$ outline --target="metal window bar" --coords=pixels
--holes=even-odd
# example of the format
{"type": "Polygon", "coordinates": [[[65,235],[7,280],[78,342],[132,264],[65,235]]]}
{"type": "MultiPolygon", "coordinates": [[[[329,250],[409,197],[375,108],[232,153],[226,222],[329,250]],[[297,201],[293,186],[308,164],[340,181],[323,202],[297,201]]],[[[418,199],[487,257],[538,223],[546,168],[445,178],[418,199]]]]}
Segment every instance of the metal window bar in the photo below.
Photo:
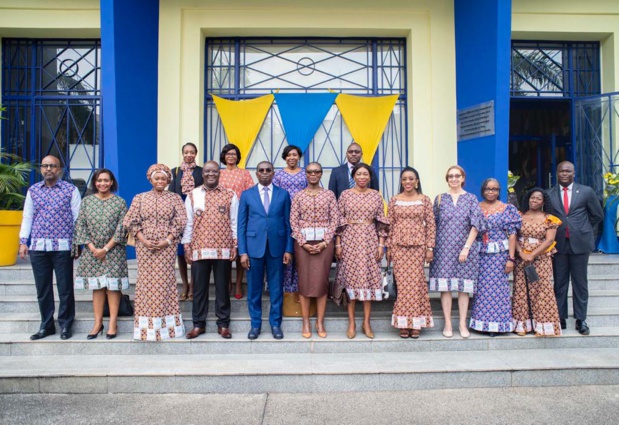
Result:
{"type": "MultiPolygon", "coordinates": [[[[37,163],[47,154],[58,155],[66,169],[63,178],[75,183],[84,194],[92,173],[103,165],[102,146],[100,72],[101,40],[68,40],[62,39],[44,40],[3,38],[2,69],[3,80],[2,91],[3,104],[7,107],[6,119],[2,124],[2,145],[10,152],[37,163]]],[[[32,173],[31,182],[40,181],[40,175],[32,173]]]]}
{"type": "MultiPolygon", "coordinates": [[[[233,100],[249,99],[277,90],[284,92],[324,92],[329,88],[345,93],[371,95],[399,94],[399,99],[381,140],[373,165],[379,172],[383,196],[387,198],[397,193],[399,185],[399,171],[407,163],[406,74],[406,48],[404,39],[323,39],[301,38],[294,39],[234,38],[234,39],[206,39],[205,92],[205,158],[218,158],[220,150],[227,141],[223,127],[213,103],[211,93],[233,100]],[[317,73],[321,79],[302,78],[303,72],[310,75],[317,73]]],[[[327,184],[331,170],[345,160],[345,150],[352,139],[334,104],[302,158],[302,166],[312,161],[322,162],[325,172],[322,184],[327,184]]],[[[248,167],[265,158],[271,160],[278,169],[286,166],[279,155],[287,143],[277,107],[274,103],[248,157],[248,167]]]]}

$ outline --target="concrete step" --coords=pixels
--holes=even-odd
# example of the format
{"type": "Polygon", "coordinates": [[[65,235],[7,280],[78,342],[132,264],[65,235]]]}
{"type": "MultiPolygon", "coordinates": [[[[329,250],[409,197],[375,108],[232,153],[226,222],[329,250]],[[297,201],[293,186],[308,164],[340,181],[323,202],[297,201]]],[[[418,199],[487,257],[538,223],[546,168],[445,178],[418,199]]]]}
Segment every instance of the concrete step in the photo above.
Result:
{"type": "Polygon", "coordinates": [[[424,330],[418,340],[400,338],[395,329],[377,332],[374,339],[369,339],[360,333],[352,340],[348,339],[345,332],[329,332],[327,338],[319,338],[314,331],[310,339],[303,338],[299,332],[287,332],[283,340],[274,340],[267,327],[257,340],[249,341],[246,336],[246,332],[235,333],[230,340],[224,340],[214,332],[208,333],[192,340],[188,340],[184,338],[160,343],[148,343],[133,341],[133,333],[121,333],[113,340],[106,340],[103,335],[91,341],[86,339],[87,333],[76,333],[70,340],[62,341],[57,334],[35,342],[29,340],[30,333],[0,334],[0,356],[54,356],[77,355],[88,356],[111,355],[161,355],[228,354],[345,353],[413,352],[442,351],[479,351],[545,349],[570,348],[619,348],[619,327],[596,328],[591,336],[583,337],[570,326],[561,337],[538,338],[532,335],[521,337],[511,333],[492,338],[485,334],[472,332],[470,338],[464,339],[457,334],[451,339],[444,338],[440,329],[435,328],[424,330]]]}
{"type": "MultiPolygon", "coordinates": [[[[38,313],[5,313],[0,316],[0,334],[12,334],[25,333],[30,334],[38,331],[40,326],[40,317],[38,313]]],[[[619,308],[589,309],[587,322],[594,332],[596,328],[619,327],[619,308]]],[[[326,329],[330,332],[346,332],[348,325],[347,313],[343,311],[329,313],[325,318],[326,329]]],[[[375,332],[392,332],[391,311],[373,311],[372,316],[372,327],[375,332]]],[[[76,314],[76,318],[73,327],[75,333],[87,333],[91,331],[94,325],[94,319],[91,313],[81,312],[76,314]]],[[[248,315],[231,316],[230,330],[234,333],[246,334],[250,328],[250,320],[248,315]]],[[[300,333],[302,322],[300,318],[284,317],[282,323],[283,332],[293,332],[300,333]]],[[[134,321],[132,317],[122,317],[117,320],[119,333],[129,333],[133,332],[134,321]]],[[[435,329],[443,330],[444,325],[444,317],[441,312],[437,311],[433,313],[435,329]]],[[[207,333],[215,333],[217,329],[213,313],[209,313],[207,321],[207,333]]],[[[192,329],[193,325],[190,314],[183,314],[183,318],[186,329],[192,329]]],[[[356,317],[359,334],[361,332],[362,315],[359,311],[356,317]]],[[[269,330],[268,317],[263,315],[263,329],[269,330]]],[[[568,329],[574,329],[574,319],[568,319],[568,329]]],[[[456,325],[458,320],[454,317],[451,322],[456,325]]],[[[108,319],[104,317],[104,322],[107,323],[108,319]]],[[[56,329],[60,328],[56,322],[56,329]]]]}
{"type": "MultiPolygon", "coordinates": [[[[0,298],[0,314],[6,313],[31,312],[39,312],[36,295],[2,295],[0,298]]],[[[589,308],[619,308],[619,291],[589,291],[589,308]]],[[[92,298],[92,294],[84,291],[76,291],[75,295],[76,311],[81,312],[93,312],[92,298]]],[[[245,298],[238,300],[231,296],[231,315],[247,313],[248,311],[247,302],[245,298]]],[[[372,308],[376,311],[393,311],[393,300],[385,300],[380,302],[374,302],[372,308]]],[[[439,293],[430,293],[430,301],[433,311],[441,311],[440,297],[439,293]]],[[[191,313],[192,309],[192,301],[180,301],[179,305],[182,313],[191,313]]],[[[340,311],[343,309],[331,302],[327,302],[327,313],[340,311]]],[[[263,310],[268,309],[270,305],[268,295],[262,296],[262,306],[263,310]]],[[[213,311],[214,307],[214,289],[211,288],[209,307],[209,311],[213,311]]],[[[357,310],[362,311],[362,305],[358,305],[357,310]]],[[[571,304],[571,291],[570,293],[568,303],[571,304]]],[[[130,295],[132,301],[135,295],[130,295]]]]}
{"type": "MultiPolygon", "coordinates": [[[[156,356],[127,355],[4,356],[0,375],[0,393],[260,393],[285,392],[384,391],[426,389],[531,386],[613,385],[619,383],[619,359],[616,348],[534,349],[530,350],[442,351],[405,353],[352,353],[266,354],[197,354],[182,356],[161,354],[156,356]]],[[[152,344],[159,346],[170,344],[152,344]]]]}
{"type": "MultiPolygon", "coordinates": [[[[36,288],[31,276],[29,280],[5,281],[0,281],[0,296],[5,295],[36,295],[36,288]]],[[[593,276],[589,278],[589,290],[594,291],[615,290],[619,291],[619,276],[612,275],[606,276],[593,276]]],[[[129,294],[135,293],[135,281],[131,281],[129,289],[122,292],[129,294]]],[[[182,282],[178,280],[177,285],[178,293],[182,293],[182,282]]],[[[246,281],[243,284],[243,294],[246,294],[246,281]]],[[[76,293],[88,293],[88,291],[76,290],[76,293]]],[[[212,293],[214,294],[212,288],[214,284],[212,279],[210,283],[212,293]]],[[[56,286],[54,283],[54,291],[56,291],[56,286]]]]}

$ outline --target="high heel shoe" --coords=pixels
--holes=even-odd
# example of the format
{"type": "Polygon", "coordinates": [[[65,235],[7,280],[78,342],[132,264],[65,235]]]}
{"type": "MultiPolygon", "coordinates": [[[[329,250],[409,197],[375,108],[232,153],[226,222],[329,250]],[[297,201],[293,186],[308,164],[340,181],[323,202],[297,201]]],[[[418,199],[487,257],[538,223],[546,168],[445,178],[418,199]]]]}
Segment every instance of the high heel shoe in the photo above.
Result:
{"type": "Polygon", "coordinates": [[[102,324],[98,331],[93,334],[88,334],[87,336],[87,340],[89,340],[96,339],[100,333],[101,335],[103,334],[104,326],[103,324],[102,324]]]}
{"type": "Polygon", "coordinates": [[[110,340],[116,338],[117,334],[117,333],[112,334],[108,333],[106,335],[106,339],[110,340]]]}
{"type": "Polygon", "coordinates": [[[311,327],[308,323],[308,327],[310,330],[308,332],[304,332],[302,328],[302,334],[301,332],[302,337],[306,339],[310,339],[312,335],[311,331],[311,327]]]}
{"type": "Polygon", "coordinates": [[[470,337],[470,333],[466,327],[464,327],[464,330],[460,325],[459,328],[460,336],[465,339],[470,337]]]}
{"type": "Polygon", "coordinates": [[[372,327],[366,328],[365,323],[362,326],[362,331],[365,336],[371,339],[375,338],[374,337],[374,334],[371,328],[372,327]]]}
{"type": "Polygon", "coordinates": [[[353,328],[352,332],[349,328],[349,330],[347,330],[347,338],[350,339],[354,339],[356,336],[356,328],[353,328]]]}
{"type": "Polygon", "coordinates": [[[318,328],[318,323],[316,323],[315,326],[316,331],[319,337],[321,338],[325,338],[327,337],[327,333],[324,329],[324,324],[323,327],[323,331],[321,332],[318,328]]]}

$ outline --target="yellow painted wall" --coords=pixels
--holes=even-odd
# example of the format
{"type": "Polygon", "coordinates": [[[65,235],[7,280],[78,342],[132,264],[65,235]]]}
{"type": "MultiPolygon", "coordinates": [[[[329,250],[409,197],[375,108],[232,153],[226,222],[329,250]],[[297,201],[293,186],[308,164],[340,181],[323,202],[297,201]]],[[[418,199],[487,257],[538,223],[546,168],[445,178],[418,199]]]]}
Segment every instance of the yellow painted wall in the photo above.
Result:
{"type": "Polygon", "coordinates": [[[585,1],[575,0],[512,0],[512,39],[551,40],[574,41],[600,41],[602,69],[602,92],[612,92],[619,91],[619,35],[619,0],[589,0],[585,1]]]}
{"type": "Polygon", "coordinates": [[[455,50],[452,0],[396,0],[385,2],[363,0],[349,1],[319,0],[311,1],[257,0],[253,1],[227,0],[200,1],[196,0],[168,0],[160,2],[158,157],[161,161],[172,162],[172,158],[180,159],[180,146],[189,140],[202,145],[204,141],[203,115],[204,71],[204,41],[207,36],[252,36],[407,37],[409,160],[419,171],[429,194],[444,190],[445,183],[442,177],[446,168],[456,161],[456,141],[455,50]]]}

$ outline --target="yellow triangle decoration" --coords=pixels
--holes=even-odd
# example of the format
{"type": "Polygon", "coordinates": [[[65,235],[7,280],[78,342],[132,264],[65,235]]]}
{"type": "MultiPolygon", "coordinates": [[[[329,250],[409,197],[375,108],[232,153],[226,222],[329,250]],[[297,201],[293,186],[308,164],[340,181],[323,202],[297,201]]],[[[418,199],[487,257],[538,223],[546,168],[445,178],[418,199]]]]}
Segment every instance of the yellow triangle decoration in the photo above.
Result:
{"type": "Polygon", "coordinates": [[[399,95],[392,95],[376,97],[367,97],[344,94],[339,94],[336,99],[336,103],[349,130],[355,142],[361,146],[363,153],[363,159],[365,163],[371,164],[376,151],[385,128],[387,124],[399,95]]]}
{"type": "Polygon", "coordinates": [[[269,94],[254,99],[237,101],[232,101],[213,95],[213,99],[220,117],[229,142],[238,146],[242,158],[238,166],[244,168],[250,151],[263,124],[265,118],[273,102],[274,98],[274,94],[269,94]]]}

